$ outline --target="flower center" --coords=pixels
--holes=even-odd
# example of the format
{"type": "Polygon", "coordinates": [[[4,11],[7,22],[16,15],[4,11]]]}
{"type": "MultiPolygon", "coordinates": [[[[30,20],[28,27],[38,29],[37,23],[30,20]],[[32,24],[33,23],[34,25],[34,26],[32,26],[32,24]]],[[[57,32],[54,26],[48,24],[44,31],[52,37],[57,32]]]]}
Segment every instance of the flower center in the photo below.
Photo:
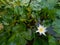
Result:
{"type": "Polygon", "coordinates": [[[43,32],[44,31],[43,28],[40,28],[40,32],[43,32]]]}

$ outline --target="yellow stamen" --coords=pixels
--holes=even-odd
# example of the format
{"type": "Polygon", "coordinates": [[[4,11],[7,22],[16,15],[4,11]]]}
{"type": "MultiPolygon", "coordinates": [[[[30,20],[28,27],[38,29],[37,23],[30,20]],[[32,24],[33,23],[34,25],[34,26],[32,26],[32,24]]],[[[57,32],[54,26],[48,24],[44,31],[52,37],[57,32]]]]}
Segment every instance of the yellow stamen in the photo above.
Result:
{"type": "Polygon", "coordinates": [[[45,30],[42,28],[40,28],[40,32],[43,32],[45,30]]]}

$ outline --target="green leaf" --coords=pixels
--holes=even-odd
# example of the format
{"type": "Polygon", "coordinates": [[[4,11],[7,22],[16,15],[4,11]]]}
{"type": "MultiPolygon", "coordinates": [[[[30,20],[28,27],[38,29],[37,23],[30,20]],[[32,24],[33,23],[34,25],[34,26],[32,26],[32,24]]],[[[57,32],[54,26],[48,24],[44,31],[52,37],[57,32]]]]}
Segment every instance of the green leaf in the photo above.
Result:
{"type": "Polygon", "coordinates": [[[28,6],[30,0],[20,0],[20,1],[21,4],[19,5],[24,6],[28,6]]]}
{"type": "Polygon", "coordinates": [[[47,4],[48,2],[51,6],[55,6],[58,0],[47,0],[47,4]]]}
{"type": "Polygon", "coordinates": [[[31,6],[32,10],[37,10],[37,11],[41,10],[41,6],[39,2],[35,0],[33,0],[30,4],[30,8],[31,6]]]}
{"type": "Polygon", "coordinates": [[[45,39],[44,35],[42,38],[42,36],[40,37],[35,37],[33,45],[49,45],[47,39],[46,40],[47,36],[45,39]]]}
{"type": "Polygon", "coordinates": [[[56,31],[59,35],[60,33],[60,19],[56,19],[53,23],[54,27],[54,31],[56,31]]]}
{"type": "Polygon", "coordinates": [[[49,45],[57,45],[56,39],[54,37],[50,36],[48,36],[49,38],[48,37],[49,41],[49,45]]]}
{"type": "Polygon", "coordinates": [[[56,12],[57,15],[60,19],[60,9],[57,9],[56,12]]]}
{"type": "Polygon", "coordinates": [[[26,27],[25,24],[21,23],[20,24],[13,27],[12,31],[15,32],[21,32],[26,31],[26,27]]]}
{"type": "Polygon", "coordinates": [[[31,30],[27,30],[29,31],[23,32],[21,33],[22,37],[26,39],[27,40],[32,40],[32,35],[31,30]]]}
{"type": "Polygon", "coordinates": [[[16,33],[15,35],[14,33],[8,41],[8,45],[26,45],[26,40],[19,34],[21,33],[16,33]]]}
{"type": "Polygon", "coordinates": [[[57,3],[58,0],[47,0],[48,3],[52,4],[52,5],[57,3]]]}

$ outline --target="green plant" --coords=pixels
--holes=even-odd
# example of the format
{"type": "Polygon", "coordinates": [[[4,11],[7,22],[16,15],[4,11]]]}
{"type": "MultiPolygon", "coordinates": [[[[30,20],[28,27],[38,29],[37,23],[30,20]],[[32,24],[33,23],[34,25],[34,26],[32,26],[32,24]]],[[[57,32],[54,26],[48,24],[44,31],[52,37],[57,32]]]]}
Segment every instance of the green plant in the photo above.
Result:
{"type": "Polygon", "coordinates": [[[59,45],[60,43],[60,34],[59,36],[60,32],[60,2],[57,0],[0,0],[0,45],[59,45]],[[41,25],[45,25],[43,26],[47,27],[47,29],[46,36],[42,35],[39,35],[39,33],[36,33],[37,28],[39,24],[41,25]]]}

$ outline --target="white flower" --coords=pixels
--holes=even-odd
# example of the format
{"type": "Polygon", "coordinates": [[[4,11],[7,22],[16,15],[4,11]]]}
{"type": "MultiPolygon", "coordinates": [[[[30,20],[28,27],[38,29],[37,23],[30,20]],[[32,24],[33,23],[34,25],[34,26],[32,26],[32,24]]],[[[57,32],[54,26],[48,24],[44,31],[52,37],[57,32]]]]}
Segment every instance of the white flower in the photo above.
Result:
{"type": "Polygon", "coordinates": [[[41,36],[42,34],[46,36],[45,33],[47,30],[45,29],[47,28],[41,25],[39,25],[38,29],[39,30],[35,31],[40,33],[41,36]]]}

